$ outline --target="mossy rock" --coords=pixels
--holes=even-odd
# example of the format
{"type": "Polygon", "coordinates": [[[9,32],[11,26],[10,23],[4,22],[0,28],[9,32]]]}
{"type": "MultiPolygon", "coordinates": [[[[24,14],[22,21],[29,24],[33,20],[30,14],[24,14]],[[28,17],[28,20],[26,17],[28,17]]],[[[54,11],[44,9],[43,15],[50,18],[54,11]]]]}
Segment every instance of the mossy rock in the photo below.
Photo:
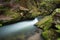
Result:
{"type": "Polygon", "coordinates": [[[37,21],[36,26],[44,30],[48,30],[51,26],[53,21],[52,18],[52,16],[47,16],[45,17],[38,22],[37,21]]]}
{"type": "Polygon", "coordinates": [[[43,32],[42,33],[42,37],[46,40],[56,40],[57,36],[58,37],[56,32],[52,29],[48,30],[47,30],[43,32]]]}

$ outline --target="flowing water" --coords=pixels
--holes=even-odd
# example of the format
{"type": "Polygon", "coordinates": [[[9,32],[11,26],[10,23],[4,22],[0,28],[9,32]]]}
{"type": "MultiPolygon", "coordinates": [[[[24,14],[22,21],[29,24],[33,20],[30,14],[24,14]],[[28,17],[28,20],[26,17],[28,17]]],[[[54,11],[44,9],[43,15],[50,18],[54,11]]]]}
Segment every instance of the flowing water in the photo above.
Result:
{"type": "Polygon", "coordinates": [[[20,34],[18,35],[24,34],[25,36],[30,35],[31,37],[31,32],[33,35],[36,30],[38,31],[36,27],[33,25],[38,22],[38,19],[36,17],[34,20],[28,21],[19,22],[14,24],[4,26],[0,28],[0,38],[3,37],[11,36],[16,35],[20,34]]]}

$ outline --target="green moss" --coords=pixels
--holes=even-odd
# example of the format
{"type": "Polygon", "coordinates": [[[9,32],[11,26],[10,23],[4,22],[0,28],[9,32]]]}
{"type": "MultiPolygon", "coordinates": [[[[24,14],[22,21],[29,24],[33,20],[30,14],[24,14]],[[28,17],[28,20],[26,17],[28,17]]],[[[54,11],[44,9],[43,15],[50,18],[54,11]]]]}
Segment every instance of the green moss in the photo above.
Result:
{"type": "Polygon", "coordinates": [[[60,40],[60,38],[57,38],[57,40],[60,40]]]}
{"type": "Polygon", "coordinates": [[[60,30],[60,24],[59,26],[57,23],[56,28],[60,30]]]}
{"type": "Polygon", "coordinates": [[[51,16],[47,16],[42,19],[37,23],[36,22],[37,27],[42,28],[44,30],[46,30],[50,28],[52,24],[52,20],[53,21],[51,16]]]}
{"type": "Polygon", "coordinates": [[[42,35],[45,40],[55,40],[57,37],[57,35],[54,30],[50,29],[51,30],[47,30],[43,32],[42,31],[42,35]]]}

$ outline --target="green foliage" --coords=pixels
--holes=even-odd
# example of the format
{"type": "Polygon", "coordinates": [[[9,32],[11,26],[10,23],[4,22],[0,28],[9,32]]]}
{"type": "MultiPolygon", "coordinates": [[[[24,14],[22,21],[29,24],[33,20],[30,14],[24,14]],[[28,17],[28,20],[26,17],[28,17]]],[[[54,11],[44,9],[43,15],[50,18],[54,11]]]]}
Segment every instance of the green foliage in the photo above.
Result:
{"type": "Polygon", "coordinates": [[[10,16],[11,18],[15,19],[20,17],[20,14],[10,10],[6,11],[5,14],[6,16],[10,16]]]}
{"type": "Polygon", "coordinates": [[[60,30],[56,30],[56,32],[60,33],[60,30]]]}
{"type": "Polygon", "coordinates": [[[60,0],[43,0],[43,1],[52,3],[59,4],[60,2],[60,0]]]}
{"type": "Polygon", "coordinates": [[[6,18],[5,20],[4,18],[1,22],[1,24],[9,23],[13,23],[19,20],[21,20],[21,18],[22,16],[18,13],[14,11],[10,10],[8,10],[4,12],[4,14],[6,18]],[[7,18],[8,18],[9,19],[7,19],[7,18]]]}
{"type": "Polygon", "coordinates": [[[57,9],[53,11],[52,15],[54,19],[54,23],[56,24],[55,27],[59,30],[55,30],[59,33],[60,33],[60,18],[59,20],[60,16],[59,17],[60,13],[60,8],[57,8],[57,9]]]}
{"type": "Polygon", "coordinates": [[[34,18],[40,15],[41,14],[36,7],[33,6],[33,7],[30,13],[31,13],[31,17],[34,18]]]}
{"type": "Polygon", "coordinates": [[[56,7],[56,5],[48,2],[43,1],[43,2],[40,3],[40,9],[41,15],[46,16],[44,15],[49,15],[56,7]]]}
{"type": "Polygon", "coordinates": [[[57,37],[57,35],[54,30],[50,29],[51,30],[47,30],[43,32],[42,31],[42,36],[43,36],[45,40],[55,40],[57,37]]]}
{"type": "Polygon", "coordinates": [[[3,24],[0,24],[0,28],[2,25],[3,24]]]}
{"type": "Polygon", "coordinates": [[[57,15],[55,14],[60,14],[60,8],[58,8],[54,10],[52,14],[52,16],[57,15]]]}

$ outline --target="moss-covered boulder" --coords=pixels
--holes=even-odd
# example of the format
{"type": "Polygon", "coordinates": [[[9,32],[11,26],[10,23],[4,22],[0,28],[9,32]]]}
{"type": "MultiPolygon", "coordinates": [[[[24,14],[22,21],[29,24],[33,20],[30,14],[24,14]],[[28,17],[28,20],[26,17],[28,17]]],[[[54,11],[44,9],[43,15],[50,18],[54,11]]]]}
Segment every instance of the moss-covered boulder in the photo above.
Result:
{"type": "Polygon", "coordinates": [[[48,30],[47,30],[43,32],[42,31],[42,35],[45,40],[56,40],[58,36],[58,34],[52,29],[48,30]]]}
{"type": "Polygon", "coordinates": [[[36,26],[44,30],[46,30],[50,28],[52,24],[53,20],[52,21],[52,16],[47,16],[45,17],[38,22],[37,21],[36,26]]]}

